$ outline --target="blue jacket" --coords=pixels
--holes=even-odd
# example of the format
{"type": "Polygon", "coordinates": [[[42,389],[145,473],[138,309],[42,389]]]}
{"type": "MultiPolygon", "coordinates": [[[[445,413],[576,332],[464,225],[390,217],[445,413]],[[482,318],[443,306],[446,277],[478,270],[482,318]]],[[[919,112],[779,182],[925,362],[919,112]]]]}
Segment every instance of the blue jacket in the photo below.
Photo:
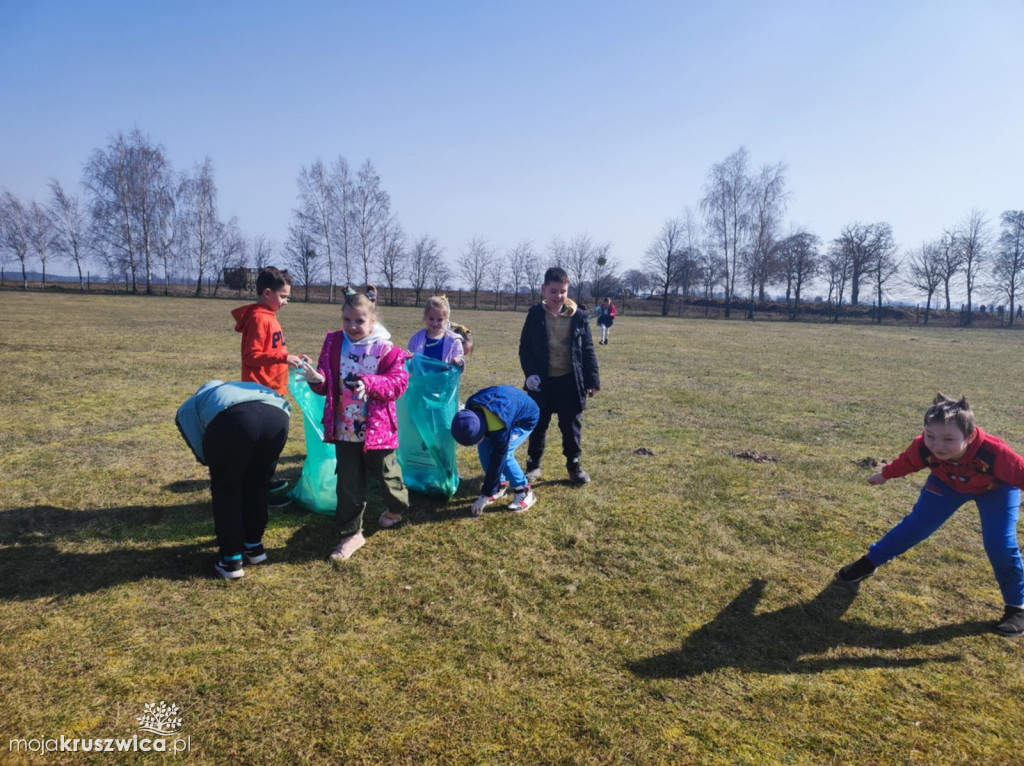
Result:
{"type": "Polygon", "coordinates": [[[532,431],[538,422],[540,412],[537,404],[523,391],[512,386],[500,385],[482,389],[471,396],[466,403],[466,408],[485,408],[496,416],[505,424],[505,428],[497,431],[486,431],[485,435],[492,447],[489,465],[484,466],[485,476],[481,495],[492,495],[497,492],[503,465],[508,451],[513,429],[517,428],[527,432],[532,431]]]}
{"type": "Polygon", "coordinates": [[[290,415],[290,406],[284,397],[268,387],[252,382],[225,382],[218,380],[212,380],[202,385],[196,392],[179,407],[176,415],[175,422],[184,439],[200,463],[206,465],[203,447],[203,440],[208,426],[220,413],[233,406],[245,402],[257,401],[280,408],[290,415]]]}

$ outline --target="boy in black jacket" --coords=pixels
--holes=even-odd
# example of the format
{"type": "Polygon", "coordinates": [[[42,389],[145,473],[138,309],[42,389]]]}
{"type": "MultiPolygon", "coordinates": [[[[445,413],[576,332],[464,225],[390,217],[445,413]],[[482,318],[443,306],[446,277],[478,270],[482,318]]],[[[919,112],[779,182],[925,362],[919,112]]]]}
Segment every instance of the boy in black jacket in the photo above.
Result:
{"type": "Polygon", "coordinates": [[[541,474],[541,460],[545,449],[546,433],[552,415],[557,413],[562,439],[562,448],[571,482],[578,486],[586,485],[591,479],[580,463],[582,415],[588,397],[593,396],[600,388],[598,364],[585,307],[568,299],[569,279],[563,268],[553,267],[546,271],[541,293],[543,300],[528,311],[521,334],[519,352],[526,389],[539,406],[540,418],[529,439],[526,477],[532,484],[541,474]]]}

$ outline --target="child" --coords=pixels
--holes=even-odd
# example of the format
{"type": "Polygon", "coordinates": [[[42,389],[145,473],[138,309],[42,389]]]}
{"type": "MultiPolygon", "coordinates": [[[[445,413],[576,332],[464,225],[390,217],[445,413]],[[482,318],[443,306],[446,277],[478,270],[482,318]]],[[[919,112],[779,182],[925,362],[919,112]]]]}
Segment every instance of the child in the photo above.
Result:
{"type": "Polygon", "coordinates": [[[868,478],[869,484],[876,485],[927,468],[931,471],[911,513],[871,547],[865,556],[839,570],[837,577],[846,583],[856,583],[872,575],[877,568],[905,552],[935,532],[957,509],[973,499],[979,511],[983,541],[1005,604],[1004,614],[993,630],[1004,635],[1015,636],[1024,633],[1024,571],[1016,537],[1020,489],[1024,484],[1024,459],[1001,440],[987,434],[976,426],[973,413],[966,399],[954,400],[939,393],[924,417],[924,430],[899,457],[868,478]]]}
{"type": "Polygon", "coordinates": [[[345,296],[342,311],[342,330],[328,333],[315,369],[307,361],[304,376],[313,391],[326,397],[323,419],[324,442],[334,442],[337,456],[337,518],[342,539],[330,555],[331,561],[342,561],[351,557],[366,541],[362,533],[368,477],[375,477],[381,486],[387,510],[379,517],[379,526],[388,528],[398,524],[409,505],[408,494],[395,453],[398,445],[396,401],[406,390],[409,378],[404,366],[405,352],[390,342],[390,334],[377,323],[375,304],[362,294],[345,296]]]}
{"type": "Polygon", "coordinates": [[[474,344],[472,330],[465,325],[457,323],[451,323],[449,329],[461,338],[464,358],[472,356],[474,344]]]}
{"type": "Polygon", "coordinates": [[[257,302],[233,309],[231,315],[236,321],[235,330],[241,334],[242,381],[259,383],[273,389],[283,396],[287,393],[289,367],[302,367],[302,357],[289,353],[276,313],[289,302],[291,291],[291,277],[287,271],[268,266],[259,273],[256,284],[257,302]]]}
{"type": "Polygon", "coordinates": [[[598,365],[586,309],[568,298],[569,278],[563,268],[553,267],[546,271],[541,292],[543,301],[529,309],[522,329],[519,347],[521,367],[526,378],[525,386],[540,409],[539,421],[529,440],[526,477],[532,484],[539,477],[547,430],[552,414],[557,413],[562,439],[562,447],[570,479],[577,487],[587,484],[591,479],[580,464],[582,413],[586,405],[586,398],[595,395],[600,388],[598,365]]]}
{"type": "Polygon", "coordinates": [[[409,342],[408,349],[411,353],[417,353],[444,363],[451,363],[464,370],[465,359],[461,337],[448,328],[450,309],[447,299],[443,296],[432,296],[426,301],[424,312],[424,328],[413,335],[409,342]]]}
{"type": "Polygon", "coordinates": [[[468,399],[465,409],[458,412],[452,422],[451,431],[456,441],[465,446],[478,445],[478,453],[485,475],[480,495],[471,507],[472,516],[480,516],[485,508],[505,495],[507,487],[511,485],[515,494],[514,501],[507,507],[514,512],[522,512],[534,505],[536,498],[526,477],[515,458],[514,451],[530,434],[537,423],[540,412],[538,406],[527,394],[512,386],[500,385],[482,389],[468,399]]]}
{"type": "Polygon", "coordinates": [[[365,290],[366,296],[371,302],[375,303],[377,299],[377,292],[375,286],[371,284],[367,284],[365,290]]]}
{"type": "Polygon", "coordinates": [[[244,575],[243,562],[256,565],[267,560],[262,541],[268,518],[268,487],[288,435],[290,406],[283,397],[267,387],[251,382],[230,383],[214,380],[203,385],[178,408],[175,422],[199,462],[209,467],[213,514],[220,556],[214,567],[217,574],[226,579],[238,579],[244,575]]]}
{"type": "Polygon", "coordinates": [[[597,312],[597,323],[601,330],[601,336],[600,345],[607,345],[609,340],[610,330],[616,316],[616,308],[609,297],[604,297],[600,302],[597,312]]]}

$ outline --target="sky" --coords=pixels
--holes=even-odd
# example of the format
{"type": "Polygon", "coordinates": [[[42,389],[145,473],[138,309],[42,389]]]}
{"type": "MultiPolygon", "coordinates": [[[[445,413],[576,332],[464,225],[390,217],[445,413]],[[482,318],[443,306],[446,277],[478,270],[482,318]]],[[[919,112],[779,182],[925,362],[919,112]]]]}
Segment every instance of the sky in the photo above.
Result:
{"type": "Polygon", "coordinates": [[[783,162],[789,195],[785,227],[804,227],[828,242],[848,223],[889,222],[902,250],[917,248],[980,209],[994,226],[1003,210],[1024,208],[1024,97],[1024,0],[807,0],[457,1],[83,0],[0,0],[0,187],[26,200],[47,200],[50,178],[76,189],[90,154],[137,127],[163,148],[178,171],[212,159],[222,218],[237,216],[243,232],[284,242],[296,200],[296,178],[303,167],[344,157],[354,170],[369,158],[408,237],[435,236],[452,263],[475,236],[501,251],[527,239],[542,253],[553,239],[585,235],[606,244],[622,269],[636,268],[665,221],[698,209],[710,167],[745,146],[753,170],[783,162]]]}

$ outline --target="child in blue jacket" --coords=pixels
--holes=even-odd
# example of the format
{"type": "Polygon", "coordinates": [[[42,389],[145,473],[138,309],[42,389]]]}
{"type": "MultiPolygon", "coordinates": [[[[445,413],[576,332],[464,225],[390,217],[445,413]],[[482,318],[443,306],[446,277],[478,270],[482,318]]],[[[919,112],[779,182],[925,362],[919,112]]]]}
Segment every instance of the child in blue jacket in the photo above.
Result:
{"type": "Polygon", "coordinates": [[[500,385],[481,389],[467,400],[465,408],[457,413],[452,423],[451,432],[457,442],[465,446],[477,445],[480,459],[485,475],[480,495],[472,505],[471,512],[473,516],[481,516],[485,507],[502,498],[511,484],[516,499],[507,507],[514,512],[522,512],[534,505],[536,498],[526,477],[515,457],[515,449],[526,440],[538,422],[540,412],[537,404],[523,391],[512,386],[500,385]]]}

